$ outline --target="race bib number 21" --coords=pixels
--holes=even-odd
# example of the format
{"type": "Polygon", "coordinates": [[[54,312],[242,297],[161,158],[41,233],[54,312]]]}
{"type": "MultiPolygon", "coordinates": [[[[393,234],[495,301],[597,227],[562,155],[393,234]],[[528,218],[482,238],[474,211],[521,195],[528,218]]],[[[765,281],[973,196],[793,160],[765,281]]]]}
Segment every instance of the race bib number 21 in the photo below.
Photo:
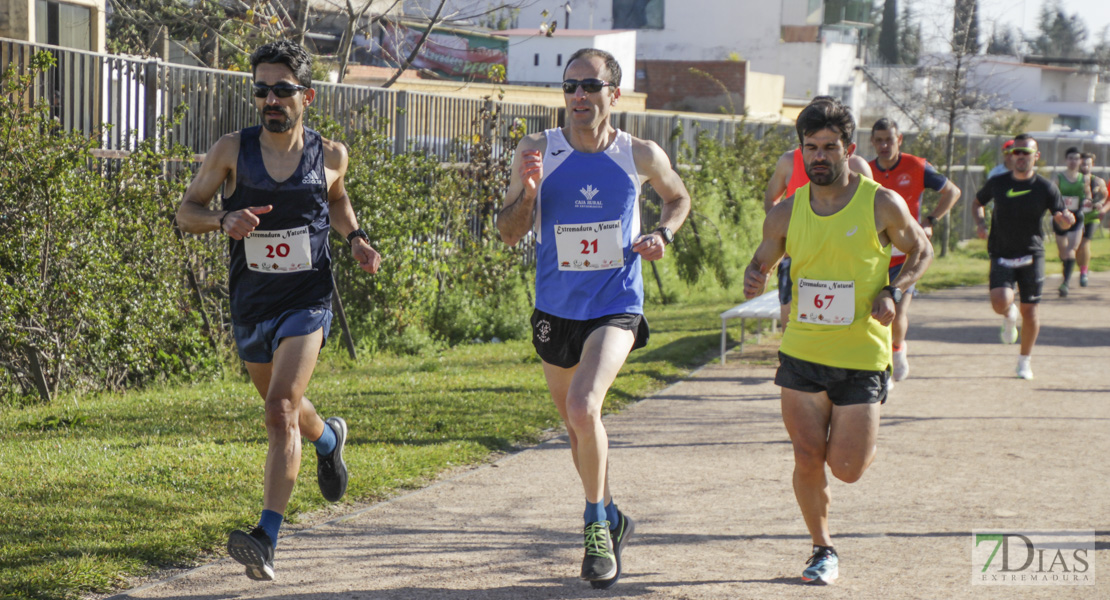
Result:
{"type": "Polygon", "coordinates": [[[619,219],[605,222],[564,225],[558,224],[554,226],[559,266],[560,271],[585,271],[615,269],[624,267],[624,261],[621,223],[619,219]]]}
{"type": "Polygon", "coordinates": [[[808,323],[823,325],[847,325],[853,323],[855,311],[855,281],[834,281],[798,279],[798,321],[808,323]]]}

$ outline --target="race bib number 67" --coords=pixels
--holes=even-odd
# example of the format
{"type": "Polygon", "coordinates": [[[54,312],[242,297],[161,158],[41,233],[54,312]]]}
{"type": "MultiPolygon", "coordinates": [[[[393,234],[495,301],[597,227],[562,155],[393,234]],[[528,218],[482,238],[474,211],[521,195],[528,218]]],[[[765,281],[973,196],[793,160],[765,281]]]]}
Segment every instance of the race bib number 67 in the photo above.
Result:
{"type": "Polygon", "coordinates": [[[283,230],[253,231],[251,235],[243,239],[248,268],[253,271],[271,273],[289,273],[310,270],[312,266],[309,228],[305,227],[283,230]]]}
{"type": "Polygon", "coordinates": [[[555,232],[559,271],[589,271],[622,268],[624,264],[621,223],[619,219],[605,222],[561,225],[557,223],[554,228],[555,232]]]}
{"type": "Polygon", "coordinates": [[[798,279],[798,322],[822,325],[847,325],[853,323],[855,311],[855,281],[834,281],[798,279]]]}

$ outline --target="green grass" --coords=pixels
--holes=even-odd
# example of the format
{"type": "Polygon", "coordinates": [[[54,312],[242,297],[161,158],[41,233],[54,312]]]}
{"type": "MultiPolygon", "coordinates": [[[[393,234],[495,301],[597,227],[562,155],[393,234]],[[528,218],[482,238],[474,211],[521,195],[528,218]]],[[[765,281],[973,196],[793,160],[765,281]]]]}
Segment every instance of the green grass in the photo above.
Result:
{"type": "MultiPolygon", "coordinates": [[[[6,410],[0,414],[0,593],[0,598],[66,599],[113,589],[129,578],[163,567],[193,565],[224,546],[228,529],[254,522],[261,507],[262,467],[267,446],[261,400],[246,379],[57,400],[51,405],[6,410]]],[[[343,415],[351,429],[345,457],[353,474],[346,502],[377,500],[421,485],[445,469],[482,462],[495,453],[534,443],[548,429],[562,425],[547,392],[538,359],[527,340],[498,344],[466,345],[425,357],[370,356],[353,365],[334,343],[326,350],[307,394],[324,415],[343,415]]],[[[680,378],[713,356],[719,344],[719,312],[735,303],[717,292],[648,311],[653,334],[648,348],[634,353],[610,392],[607,409],[616,410],[680,378]]],[[[315,484],[315,461],[309,445],[287,516],[292,522],[325,505],[315,484]]]]}
{"type": "MultiPolygon", "coordinates": [[[[70,599],[119,587],[130,578],[162,567],[195,565],[223,547],[228,529],[254,522],[261,507],[262,466],[266,450],[261,401],[245,378],[184,387],[153,388],[134,392],[57,399],[52,405],[0,410],[0,569],[0,599],[70,599]]],[[[539,439],[545,430],[562,426],[545,387],[539,362],[527,340],[498,344],[465,345],[424,357],[374,356],[352,364],[334,342],[326,350],[307,394],[324,414],[346,417],[351,429],[346,458],[353,474],[345,503],[374,501],[424,484],[435,475],[456,466],[476,464],[539,439]]],[[[613,412],[687,375],[690,370],[717,357],[720,325],[718,313],[740,302],[739,283],[731,293],[717,288],[681,293],[673,305],[647,307],[652,331],[650,346],[633,354],[609,393],[606,409],[613,412]]],[[[935,262],[920,285],[925,290],[986,282],[985,243],[975,241],[935,262]]],[[[311,521],[304,515],[325,506],[315,485],[315,461],[307,444],[300,479],[287,512],[291,523],[311,521]]],[[[1110,269],[1110,239],[1096,239],[1094,268],[1110,269]]],[[[645,273],[649,297],[657,297],[654,281],[645,273]]],[[[665,282],[674,280],[664,267],[665,282]]]]}

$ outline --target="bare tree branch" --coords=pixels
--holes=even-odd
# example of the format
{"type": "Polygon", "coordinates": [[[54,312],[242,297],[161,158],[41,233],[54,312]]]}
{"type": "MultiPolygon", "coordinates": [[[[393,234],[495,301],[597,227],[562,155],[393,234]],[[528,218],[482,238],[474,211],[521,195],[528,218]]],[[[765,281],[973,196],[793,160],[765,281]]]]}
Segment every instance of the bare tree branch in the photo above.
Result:
{"type": "Polygon", "coordinates": [[[389,88],[409,67],[416,58],[426,41],[428,37],[434,29],[438,21],[446,0],[441,0],[435,12],[430,18],[428,26],[408,57],[390,79],[381,86],[383,88],[389,88]]]}

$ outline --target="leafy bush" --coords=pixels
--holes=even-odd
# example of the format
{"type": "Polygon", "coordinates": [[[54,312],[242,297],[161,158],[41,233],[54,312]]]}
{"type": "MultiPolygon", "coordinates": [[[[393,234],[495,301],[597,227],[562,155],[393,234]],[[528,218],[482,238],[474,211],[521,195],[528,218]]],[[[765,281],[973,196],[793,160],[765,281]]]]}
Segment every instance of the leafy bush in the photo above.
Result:
{"type": "Polygon", "coordinates": [[[105,163],[90,156],[100,132],[89,135],[62,131],[50,117],[47,105],[28,102],[35,74],[53,65],[53,56],[40,52],[27,74],[20,77],[12,67],[3,74],[0,100],[0,214],[0,302],[0,403],[10,404],[65,389],[109,389],[170,377],[211,373],[218,365],[187,291],[172,219],[174,204],[183,189],[179,179],[165,175],[166,161],[188,155],[180,146],[159,150],[150,141],[139,144],[131,158],[120,161],[115,171],[107,176],[105,163]]]}

